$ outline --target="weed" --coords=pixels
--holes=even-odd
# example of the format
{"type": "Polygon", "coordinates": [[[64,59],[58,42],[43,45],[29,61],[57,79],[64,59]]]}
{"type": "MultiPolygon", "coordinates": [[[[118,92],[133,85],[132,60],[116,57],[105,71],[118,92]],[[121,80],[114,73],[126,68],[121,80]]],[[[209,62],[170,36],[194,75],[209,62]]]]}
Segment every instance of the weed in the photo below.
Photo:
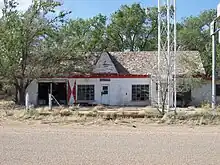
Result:
{"type": "Polygon", "coordinates": [[[211,105],[209,101],[205,100],[201,103],[201,108],[206,109],[210,109],[211,107],[211,105]]]}
{"type": "Polygon", "coordinates": [[[63,116],[69,116],[73,114],[73,112],[71,110],[67,109],[63,109],[60,111],[60,115],[63,116]]]}

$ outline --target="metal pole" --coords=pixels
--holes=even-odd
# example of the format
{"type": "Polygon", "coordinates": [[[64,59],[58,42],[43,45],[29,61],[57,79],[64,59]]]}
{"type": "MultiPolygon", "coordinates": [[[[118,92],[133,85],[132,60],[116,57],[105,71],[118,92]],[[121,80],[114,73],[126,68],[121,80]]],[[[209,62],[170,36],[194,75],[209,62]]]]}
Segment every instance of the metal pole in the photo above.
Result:
{"type": "Polygon", "coordinates": [[[161,77],[160,72],[160,64],[161,48],[161,17],[160,4],[160,0],[158,0],[158,74],[157,79],[158,79],[157,81],[158,89],[157,93],[158,91],[158,108],[160,108],[160,90],[161,92],[160,87],[160,80],[161,78],[160,75],[161,77]]]}
{"type": "Polygon", "coordinates": [[[212,27],[210,28],[213,28],[213,32],[214,32],[212,35],[212,110],[215,111],[216,105],[216,48],[215,33],[216,28],[215,26],[215,22],[214,20],[211,24],[212,27]]]}
{"type": "Polygon", "coordinates": [[[52,95],[53,94],[49,93],[49,110],[52,110],[52,95]]]}
{"type": "Polygon", "coordinates": [[[173,1],[174,9],[174,62],[173,60],[174,64],[174,108],[176,112],[177,97],[176,99],[177,92],[176,87],[177,82],[176,84],[176,61],[177,45],[177,36],[176,21],[176,0],[173,1]]]}
{"type": "Polygon", "coordinates": [[[49,109],[52,110],[52,91],[53,87],[52,89],[52,83],[50,83],[50,87],[49,98],[49,109]]]}
{"type": "Polygon", "coordinates": [[[167,100],[168,104],[167,107],[167,111],[169,111],[170,105],[170,0],[167,0],[167,53],[168,65],[168,69],[167,67],[168,71],[168,73],[167,77],[168,75],[167,80],[168,78],[167,83],[167,90],[168,92],[167,97],[168,95],[167,100]]]}
{"type": "Polygon", "coordinates": [[[29,110],[29,93],[26,93],[25,98],[25,104],[26,110],[29,110]]]}

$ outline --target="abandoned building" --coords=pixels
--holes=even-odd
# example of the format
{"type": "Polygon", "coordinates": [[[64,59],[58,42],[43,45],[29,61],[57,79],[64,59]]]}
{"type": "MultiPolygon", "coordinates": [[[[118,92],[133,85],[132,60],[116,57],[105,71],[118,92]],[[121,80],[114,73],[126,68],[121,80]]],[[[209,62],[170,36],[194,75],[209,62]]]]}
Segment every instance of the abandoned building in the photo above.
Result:
{"type": "MultiPolygon", "coordinates": [[[[58,102],[63,105],[84,104],[98,104],[124,106],[140,106],[153,105],[157,103],[157,94],[159,78],[160,77],[162,83],[163,77],[167,76],[165,71],[166,65],[165,59],[161,59],[160,65],[162,71],[158,74],[157,59],[157,51],[150,51],[148,52],[107,52],[97,53],[92,55],[94,59],[91,61],[92,69],[90,73],[86,74],[73,74],[65,76],[43,77],[32,81],[26,90],[29,95],[29,103],[35,105],[48,105],[48,94],[51,93],[58,102]]],[[[178,51],[176,58],[177,77],[182,77],[190,72],[194,80],[199,78],[193,75],[203,75],[205,72],[199,53],[196,51],[178,51]]],[[[177,91],[177,102],[185,101],[185,105],[199,105],[205,100],[211,100],[211,84],[209,80],[205,80],[198,84],[188,88],[186,91],[177,91]]],[[[173,97],[173,93],[172,89],[168,97],[173,97]]],[[[172,99],[170,99],[172,106],[172,99]]]]}

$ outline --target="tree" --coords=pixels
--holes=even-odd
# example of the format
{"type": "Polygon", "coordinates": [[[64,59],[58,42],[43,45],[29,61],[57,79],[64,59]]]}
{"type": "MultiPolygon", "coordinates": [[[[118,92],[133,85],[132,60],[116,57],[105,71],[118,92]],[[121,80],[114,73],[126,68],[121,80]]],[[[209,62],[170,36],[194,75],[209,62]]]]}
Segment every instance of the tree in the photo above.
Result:
{"type": "Polygon", "coordinates": [[[100,14],[90,19],[82,19],[70,20],[62,27],[60,32],[61,32],[64,38],[70,45],[74,51],[79,52],[83,52],[102,51],[106,48],[105,43],[105,39],[106,21],[107,17],[100,14]]]}
{"type": "MultiPolygon", "coordinates": [[[[137,50],[142,49],[147,45],[146,43],[148,38],[150,38],[151,33],[153,33],[156,28],[155,22],[157,19],[150,20],[152,19],[147,20],[147,15],[146,17],[145,11],[140,5],[135,3],[130,6],[126,5],[121,6],[121,8],[117,11],[111,15],[110,21],[111,21],[107,29],[107,34],[109,42],[109,44],[108,48],[112,51],[121,51],[128,50],[133,51],[137,50]]],[[[152,13],[154,12],[155,8],[152,9],[152,13]]]]}
{"type": "MultiPolygon", "coordinates": [[[[200,52],[204,67],[205,67],[206,73],[207,75],[211,75],[211,42],[210,31],[209,27],[211,22],[216,16],[216,10],[212,9],[204,11],[199,15],[197,16],[191,16],[187,18],[186,17],[180,25],[181,27],[178,32],[178,41],[180,45],[180,49],[183,50],[196,50],[200,52]]],[[[220,63],[220,55],[219,57],[218,55],[217,60],[218,66],[220,63]]]]}
{"type": "Polygon", "coordinates": [[[105,50],[105,33],[106,17],[100,14],[90,19],[83,19],[69,20],[63,25],[59,28],[56,34],[55,38],[48,38],[53,41],[47,42],[44,43],[48,46],[44,46],[48,52],[48,56],[45,62],[50,60],[52,58],[56,58],[59,62],[57,68],[60,73],[79,72],[83,73],[86,72],[90,72],[91,67],[88,67],[89,62],[90,58],[87,58],[90,52],[97,52],[105,50]]]}
{"type": "MultiPolygon", "coordinates": [[[[110,23],[107,28],[108,47],[109,51],[122,51],[126,50],[133,51],[148,51],[157,49],[157,40],[158,14],[157,7],[151,7],[146,9],[142,8],[140,4],[135,3],[130,6],[126,5],[122,5],[121,8],[111,15],[110,19],[110,23]]],[[[166,19],[166,7],[163,7],[161,10],[162,19],[166,19]]],[[[165,32],[163,28],[161,32],[165,32]]]]}
{"type": "MultiPolygon", "coordinates": [[[[52,0],[48,1],[40,0],[33,0],[31,5],[25,13],[21,13],[16,10],[16,4],[14,0],[5,0],[3,12],[3,17],[1,18],[0,35],[1,33],[0,40],[1,49],[0,52],[1,57],[0,60],[0,72],[1,76],[9,80],[15,87],[17,92],[16,93],[17,98],[16,102],[20,104],[24,104],[25,91],[32,79],[38,77],[46,72],[41,68],[48,68],[53,67],[53,63],[46,63],[47,65],[41,63],[45,57],[44,58],[45,53],[41,53],[46,49],[39,50],[39,48],[43,42],[46,42],[48,38],[52,37],[56,31],[58,27],[58,23],[63,20],[66,13],[62,12],[57,16],[50,19],[48,15],[52,16],[51,13],[55,13],[55,8],[61,5],[60,3],[52,0]]],[[[51,58],[51,60],[57,60],[55,59],[51,58]]]]}

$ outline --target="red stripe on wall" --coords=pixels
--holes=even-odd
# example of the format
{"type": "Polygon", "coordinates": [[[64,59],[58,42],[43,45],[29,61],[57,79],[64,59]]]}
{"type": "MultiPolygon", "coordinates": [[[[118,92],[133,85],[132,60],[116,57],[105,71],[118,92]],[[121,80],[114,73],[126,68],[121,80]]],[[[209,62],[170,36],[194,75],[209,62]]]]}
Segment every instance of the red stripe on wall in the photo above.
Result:
{"type": "Polygon", "coordinates": [[[69,104],[71,93],[71,87],[69,81],[68,82],[68,102],[69,104]]]}
{"type": "Polygon", "coordinates": [[[148,78],[151,76],[149,75],[129,75],[113,74],[105,74],[107,75],[102,74],[98,74],[94,75],[95,74],[91,75],[79,75],[67,76],[51,77],[40,77],[43,78],[148,78]]]}

